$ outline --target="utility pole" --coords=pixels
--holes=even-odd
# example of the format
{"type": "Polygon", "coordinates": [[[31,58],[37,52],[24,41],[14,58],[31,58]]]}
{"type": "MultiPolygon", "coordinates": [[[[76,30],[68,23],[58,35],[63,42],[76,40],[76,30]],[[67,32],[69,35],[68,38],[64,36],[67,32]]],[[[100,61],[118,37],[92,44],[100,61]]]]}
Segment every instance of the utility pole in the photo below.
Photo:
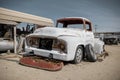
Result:
{"type": "Polygon", "coordinates": [[[97,26],[99,25],[95,25],[95,34],[97,31],[97,26]]]}

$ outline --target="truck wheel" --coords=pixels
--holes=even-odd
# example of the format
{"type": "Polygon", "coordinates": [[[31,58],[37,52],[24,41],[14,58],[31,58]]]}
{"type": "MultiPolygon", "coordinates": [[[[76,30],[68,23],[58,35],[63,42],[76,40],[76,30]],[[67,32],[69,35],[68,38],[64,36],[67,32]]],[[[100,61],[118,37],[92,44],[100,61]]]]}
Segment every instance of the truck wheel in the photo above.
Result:
{"type": "Polygon", "coordinates": [[[95,62],[97,59],[97,57],[93,49],[92,44],[91,46],[90,44],[86,46],[86,56],[87,54],[86,58],[91,62],[95,62]]]}
{"type": "Polygon", "coordinates": [[[76,50],[75,56],[73,62],[75,64],[77,64],[81,62],[83,55],[83,47],[82,46],[78,46],[76,50]]]}

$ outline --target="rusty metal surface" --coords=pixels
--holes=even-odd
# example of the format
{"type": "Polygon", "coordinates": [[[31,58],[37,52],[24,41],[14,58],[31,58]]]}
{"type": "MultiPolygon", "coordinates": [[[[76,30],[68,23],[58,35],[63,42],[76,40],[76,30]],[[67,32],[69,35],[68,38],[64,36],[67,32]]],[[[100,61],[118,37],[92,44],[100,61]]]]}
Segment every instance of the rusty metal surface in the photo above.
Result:
{"type": "Polygon", "coordinates": [[[19,63],[26,66],[37,68],[46,70],[55,71],[61,70],[63,66],[63,62],[50,59],[47,59],[35,56],[26,56],[28,57],[24,57],[20,59],[19,63]]]}

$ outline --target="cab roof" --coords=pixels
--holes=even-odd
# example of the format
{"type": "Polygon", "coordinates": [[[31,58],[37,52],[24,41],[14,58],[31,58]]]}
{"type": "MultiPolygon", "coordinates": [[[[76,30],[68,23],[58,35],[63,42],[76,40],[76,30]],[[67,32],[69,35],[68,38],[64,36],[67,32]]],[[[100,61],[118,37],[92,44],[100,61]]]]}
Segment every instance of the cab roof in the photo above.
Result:
{"type": "Polygon", "coordinates": [[[61,18],[57,20],[57,22],[62,23],[75,24],[83,24],[83,22],[84,20],[86,24],[90,24],[91,23],[90,20],[87,19],[82,17],[64,17],[66,18],[61,18]]]}

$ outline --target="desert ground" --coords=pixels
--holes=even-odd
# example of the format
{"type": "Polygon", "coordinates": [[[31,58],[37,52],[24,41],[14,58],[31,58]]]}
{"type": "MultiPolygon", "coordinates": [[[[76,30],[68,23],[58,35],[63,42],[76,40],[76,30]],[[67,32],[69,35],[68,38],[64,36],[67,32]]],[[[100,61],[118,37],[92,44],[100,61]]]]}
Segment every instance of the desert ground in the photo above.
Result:
{"type": "Polygon", "coordinates": [[[19,58],[0,58],[0,80],[120,80],[120,45],[108,45],[104,48],[106,48],[106,50],[109,54],[109,56],[108,56],[100,62],[99,61],[95,62],[91,62],[83,61],[81,63],[76,65],[71,63],[67,63],[62,69],[63,70],[58,71],[54,71],[54,72],[38,69],[29,67],[23,66],[19,64],[19,58]]]}

